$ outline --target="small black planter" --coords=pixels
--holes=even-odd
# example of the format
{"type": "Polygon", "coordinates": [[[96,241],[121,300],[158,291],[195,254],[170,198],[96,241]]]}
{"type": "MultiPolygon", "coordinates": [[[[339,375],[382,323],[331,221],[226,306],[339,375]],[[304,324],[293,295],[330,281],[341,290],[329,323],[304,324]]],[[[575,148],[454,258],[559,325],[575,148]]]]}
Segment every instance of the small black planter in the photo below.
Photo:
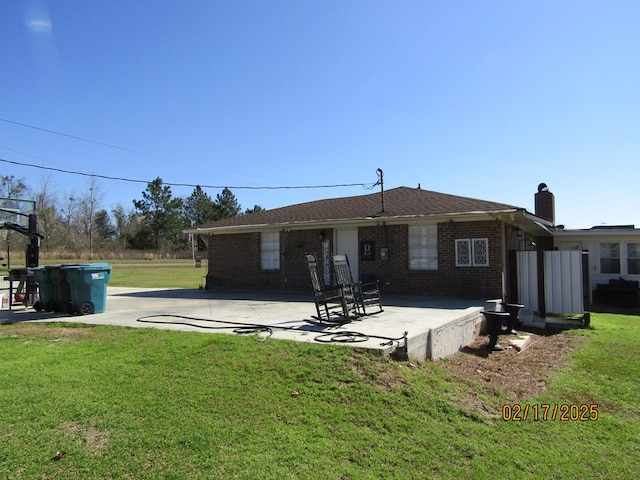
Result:
{"type": "Polygon", "coordinates": [[[482,313],[485,317],[486,323],[486,331],[489,335],[489,342],[486,347],[490,350],[495,351],[500,351],[504,349],[498,344],[498,335],[501,334],[503,322],[508,321],[511,316],[508,312],[486,311],[482,311],[482,313]]]}
{"type": "Polygon", "coordinates": [[[506,333],[517,334],[515,328],[519,323],[519,313],[522,308],[524,308],[524,305],[518,304],[503,303],[502,306],[505,312],[510,313],[510,318],[506,321],[507,329],[506,333]]]}

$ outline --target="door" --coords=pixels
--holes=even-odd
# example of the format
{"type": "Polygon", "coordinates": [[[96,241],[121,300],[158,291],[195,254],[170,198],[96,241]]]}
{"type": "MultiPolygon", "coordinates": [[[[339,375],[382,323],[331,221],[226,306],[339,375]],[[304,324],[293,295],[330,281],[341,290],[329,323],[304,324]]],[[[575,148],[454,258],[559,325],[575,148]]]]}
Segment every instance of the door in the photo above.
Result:
{"type": "Polygon", "coordinates": [[[349,259],[350,267],[352,276],[355,282],[359,279],[358,262],[359,264],[358,249],[358,229],[351,229],[335,230],[335,245],[334,254],[346,254],[349,259]]]}

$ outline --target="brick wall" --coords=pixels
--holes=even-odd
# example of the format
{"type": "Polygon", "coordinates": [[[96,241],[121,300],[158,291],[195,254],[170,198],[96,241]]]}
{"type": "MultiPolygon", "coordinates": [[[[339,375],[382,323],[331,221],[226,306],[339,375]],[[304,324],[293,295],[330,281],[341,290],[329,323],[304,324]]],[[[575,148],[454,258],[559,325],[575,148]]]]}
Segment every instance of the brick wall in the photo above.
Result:
{"type": "Polygon", "coordinates": [[[503,247],[503,224],[498,221],[486,221],[484,222],[446,222],[438,225],[439,269],[443,274],[440,287],[446,295],[461,296],[470,296],[486,298],[501,298],[502,292],[502,273],[504,268],[503,247]],[[489,266],[474,266],[456,267],[455,262],[455,239],[487,238],[489,250],[489,266]]]}
{"type": "Polygon", "coordinates": [[[359,261],[359,270],[361,274],[372,274],[380,283],[382,292],[398,293],[444,295],[461,297],[500,298],[502,290],[502,271],[503,267],[502,246],[502,223],[497,220],[484,222],[450,222],[438,224],[438,270],[410,270],[408,252],[408,225],[365,227],[359,229],[359,240],[375,240],[376,252],[375,261],[359,261]],[[489,238],[489,267],[455,267],[455,240],[464,238],[489,238]],[[389,253],[389,260],[382,260],[379,254],[381,249],[386,243],[389,253]]]}
{"type": "Polygon", "coordinates": [[[331,252],[333,248],[332,242],[333,232],[330,228],[299,231],[280,231],[280,270],[262,270],[260,263],[260,233],[250,233],[210,236],[208,253],[209,267],[207,278],[207,288],[237,288],[291,290],[303,290],[310,289],[309,275],[304,256],[307,252],[321,256],[324,239],[329,239],[331,252]]]}
{"type": "MultiPolygon", "coordinates": [[[[430,294],[463,297],[500,298],[502,289],[503,254],[502,249],[502,223],[498,221],[479,222],[450,222],[438,224],[438,270],[422,271],[409,270],[408,247],[408,225],[382,225],[358,228],[358,242],[375,241],[375,255],[373,260],[367,261],[358,258],[360,275],[370,275],[379,280],[382,293],[430,294]],[[455,267],[455,240],[462,238],[489,238],[489,267],[455,267]],[[386,246],[389,253],[388,261],[380,258],[380,249],[386,246]]],[[[281,231],[280,270],[264,271],[260,269],[260,233],[254,233],[211,236],[209,240],[209,270],[207,280],[207,287],[242,287],[254,289],[301,290],[311,289],[304,254],[308,252],[321,256],[323,239],[333,240],[333,229],[315,229],[310,230],[281,231]]],[[[334,248],[331,242],[330,251],[334,248]]]]}

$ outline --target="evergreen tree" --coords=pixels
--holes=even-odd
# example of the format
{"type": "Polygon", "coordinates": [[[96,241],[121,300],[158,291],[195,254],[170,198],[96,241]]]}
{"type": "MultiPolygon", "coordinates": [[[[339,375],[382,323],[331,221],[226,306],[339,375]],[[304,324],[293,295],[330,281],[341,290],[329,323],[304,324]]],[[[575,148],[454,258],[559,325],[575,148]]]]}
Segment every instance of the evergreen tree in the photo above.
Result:
{"type": "Polygon", "coordinates": [[[134,200],[133,204],[143,219],[143,224],[148,230],[154,241],[155,249],[161,249],[162,247],[177,248],[184,246],[181,232],[184,225],[182,214],[183,202],[181,198],[173,198],[170,186],[164,186],[162,178],[158,177],[147,185],[147,189],[142,192],[143,200],[134,200]]]}
{"type": "Polygon", "coordinates": [[[96,212],[94,216],[95,232],[98,239],[103,240],[111,240],[116,237],[117,232],[107,211],[103,209],[96,212]]]}
{"type": "Polygon", "coordinates": [[[235,196],[230,189],[225,187],[222,192],[216,196],[216,203],[218,210],[218,219],[230,218],[239,215],[241,211],[241,207],[237,200],[235,196]]]}
{"type": "Polygon", "coordinates": [[[260,205],[256,204],[253,208],[249,209],[246,209],[244,213],[245,215],[247,214],[256,213],[264,210],[260,205]]]}
{"type": "Polygon", "coordinates": [[[187,225],[192,226],[200,225],[217,220],[218,218],[218,208],[216,204],[206,192],[204,192],[200,186],[196,186],[196,187],[190,196],[184,201],[184,215],[187,225]]]}

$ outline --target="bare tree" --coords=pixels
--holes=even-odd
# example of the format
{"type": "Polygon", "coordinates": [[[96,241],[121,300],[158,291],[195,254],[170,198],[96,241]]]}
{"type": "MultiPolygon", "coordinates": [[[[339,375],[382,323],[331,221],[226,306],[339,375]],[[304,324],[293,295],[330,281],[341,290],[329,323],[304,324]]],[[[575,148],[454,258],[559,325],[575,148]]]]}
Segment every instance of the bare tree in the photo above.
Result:
{"type": "Polygon", "coordinates": [[[64,200],[62,201],[60,214],[64,229],[64,235],[65,239],[64,246],[78,254],[79,254],[79,244],[78,240],[79,232],[77,228],[77,202],[73,193],[64,195],[64,200]]]}
{"type": "Polygon", "coordinates": [[[127,248],[129,242],[140,222],[140,218],[130,209],[127,211],[121,204],[117,204],[112,207],[111,213],[114,219],[115,237],[119,244],[123,248],[127,248]]]}
{"type": "Polygon", "coordinates": [[[17,179],[12,175],[8,176],[0,176],[0,198],[21,199],[25,199],[24,196],[28,195],[29,189],[25,183],[23,178],[17,179]]]}
{"type": "Polygon", "coordinates": [[[88,183],[86,192],[78,199],[77,210],[76,210],[78,226],[81,233],[87,243],[91,259],[93,259],[94,247],[95,216],[100,207],[100,203],[104,197],[104,194],[99,183],[95,177],[91,177],[88,183]]]}
{"type": "Polygon", "coordinates": [[[51,177],[48,175],[41,178],[39,190],[35,193],[36,211],[38,226],[38,230],[44,237],[42,244],[46,251],[50,251],[53,246],[57,243],[57,240],[63,238],[60,226],[60,220],[56,214],[56,197],[51,185],[51,177]]]}

